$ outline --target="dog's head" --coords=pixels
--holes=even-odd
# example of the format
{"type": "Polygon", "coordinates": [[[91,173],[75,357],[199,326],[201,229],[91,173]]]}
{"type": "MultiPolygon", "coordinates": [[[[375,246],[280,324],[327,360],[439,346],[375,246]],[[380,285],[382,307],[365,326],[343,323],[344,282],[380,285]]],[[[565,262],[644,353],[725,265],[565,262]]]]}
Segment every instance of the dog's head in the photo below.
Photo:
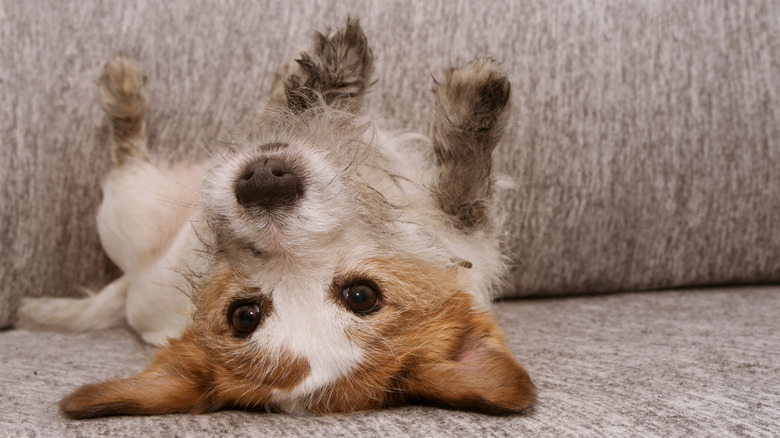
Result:
{"type": "Polygon", "coordinates": [[[426,401],[457,408],[497,412],[521,411],[533,404],[534,392],[526,371],[514,360],[490,314],[478,303],[472,289],[479,268],[459,261],[444,242],[460,231],[450,226],[423,185],[396,159],[382,153],[382,143],[395,141],[381,136],[358,117],[324,106],[300,113],[283,110],[267,114],[257,132],[243,138],[217,160],[207,176],[201,200],[210,267],[195,280],[193,322],[180,339],[171,340],[145,372],[130,378],[82,387],[60,403],[64,411],[75,417],[180,412],[202,412],[231,407],[292,411],[334,412],[377,408],[415,401],[426,401]]]}

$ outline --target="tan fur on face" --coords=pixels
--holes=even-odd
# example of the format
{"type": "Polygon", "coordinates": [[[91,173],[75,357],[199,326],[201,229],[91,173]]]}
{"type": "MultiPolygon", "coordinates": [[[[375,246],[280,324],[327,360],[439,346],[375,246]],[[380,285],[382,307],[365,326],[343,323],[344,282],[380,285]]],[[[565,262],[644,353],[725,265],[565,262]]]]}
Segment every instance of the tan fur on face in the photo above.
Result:
{"type": "Polygon", "coordinates": [[[262,317],[267,318],[272,310],[271,302],[256,290],[244,286],[229,267],[214,270],[212,275],[204,281],[201,297],[197,303],[198,309],[194,316],[195,324],[190,325],[180,339],[170,340],[170,344],[156,356],[151,366],[139,375],[130,378],[83,386],[60,402],[61,409],[72,417],[81,418],[120,414],[135,415],[184,412],[199,413],[234,407],[245,408],[271,408],[272,395],[275,391],[291,389],[305,379],[309,372],[309,363],[285,350],[261,351],[243,338],[236,336],[229,327],[227,311],[231,303],[240,299],[255,299],[261,303],[262,317]]]}
{"type": "Polygon", "coordinates": [[[533,387],[525,370],[513,359],[493,318],[486,312],[478,310],[472,297],[459,288],[458,271],[429,265],[416,260],[390,259],[374,259],[360,264],[347,278],[369,278],[381,288],[383,308],[374,314],[365,316],[363,324],[349,335],[368,352],[366,361],[352,374],[324,390],[311,400],[309,409],[316,412],[334,412],[378,408],[421,400],[457,407],[483,410],[493,412],[520,411],[532,405],[535,399],[533,387]]]}
{"type": "MultiPolygon", "coordinates": [[[[419,261],[396,259],[371,259],[346,272],[342,281],[370,278],[380,289],[383,307],[375,313],[363,316],[349,335],[357,345],[367,351],[367,359],[345,378],[310,395],[305,407],[312,412],[341,412],[385,407],[415,401],[427,401],[448,406],[494,412],[520,411],[532,405],[535,399],[533,387],[526,372],[512,357],[495,322],[489,314],[477,308],[472,297],[460,290],[457,271],[427,265],[419,261]]],[[[198,413],[231,407],[277,409],[274,395],[293,390],[309,373],[308,362],[285,351],[258,351],[246,339],[234,336],[227,323],[226,310],[233,300],[257,297],[258,292],[244,288],[229,268],[223,268],[206,281],[194,323],[180,340],[173,340],[146,371],[131,378],[82,387],[62,401],[61,407],[69,415],[80,418],[105,415],[186,412],[198,413]]],[[[273,309],[263,308],[265,315],[273,309]]]]}
{"type": "Polygon", "coordinates": [[[194,316],[195,324],[191,327],[199,334],[195,341],[209,352],[214,361],[224,366],[225,373],[217,373],[214,383],[220,396],[225,398],[224,402],[230,405],[250,406],[261,405],[267,402],[267,395],[261,393],[292,388],[305,379],[309,372],[309,366],[305,359],[297,358],[291,353],[283,349],[268,351],[258,351],[256,345],[234,334],[228,324],[228,310],[233,302],[243,299],[253,300],[260,304],[262,316],[261,326],[273,311],[272,299],[255,289],[244,286],[229,266],[224,266],[207,280],[202,290],[202,295],[194,316]],[[248,392],[242,395],[243,388],[248,392]]]}

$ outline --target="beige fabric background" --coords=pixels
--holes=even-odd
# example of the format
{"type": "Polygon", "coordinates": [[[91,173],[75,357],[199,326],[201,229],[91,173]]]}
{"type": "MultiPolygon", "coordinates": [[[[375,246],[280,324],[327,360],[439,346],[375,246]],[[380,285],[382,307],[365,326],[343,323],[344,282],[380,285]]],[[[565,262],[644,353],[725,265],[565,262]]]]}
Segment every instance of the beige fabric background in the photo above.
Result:
{"type": "Polygon", "coordinates": [[[149,130],[155,152],[175,156],[203,156],[234,130],[247,126],[257,105],[265,100],[273,71],[306,45],[312,28],[323,29],[343,22],[348,13],[361,18],[377,54],[376,83],[368,105],[386,127],[427,131],[429,126],[431,74],[479,55],[501,59],[513,82],[515,109],[511,125],[497,153],[501,170],[516,182],[516,190],[505,193],[502,203],[509,211],[508,246],[516,266],[505,295],[556,294],[652,289],[690,285],[768,282],[780,280],[780,109],[780,5],[773,1],[616,1],[598,0],[454,2],[447,1],[243,2],[120,2],[2,1],[0,5],[0,226],[0,326],[8,324],[21,295],[76,295],[80,287],[98,288],[119,274],[100,249],[93,217],[100,199],[99,182],[110,166],[106,129],[94,97],[93,81],[104,61],[121,52],[131,55],[148,72],[151,103],[149,130]]]}

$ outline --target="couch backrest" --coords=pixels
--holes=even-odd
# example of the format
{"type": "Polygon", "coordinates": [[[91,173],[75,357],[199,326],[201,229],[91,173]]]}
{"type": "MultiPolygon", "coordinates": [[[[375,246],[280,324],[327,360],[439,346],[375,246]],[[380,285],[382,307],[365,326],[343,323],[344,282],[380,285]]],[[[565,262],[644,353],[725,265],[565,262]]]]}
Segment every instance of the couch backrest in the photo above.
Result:
{"type": "Polygon", "coordinates": [[[135,57],[148,74],[151,99],[149,131],[155,152],[179,156],[202,156],[233,130],[246,127],[268,90],[274,71],[307,44],[312,28],[322,29],[342,23],[348,14],[360,17],[377,54],[375,87],[369,98],[370,110],[387,119],[389,128],[429,129],[431,74],[481,55],[501,59],[513,82],[514,115],[498,153],[499,169],[515,181],[516,188],[501,194],[508,221],[508,247],[516,264],[506,295],[587,293],[740,282],[768,282],[780,280],[780,9],[774,1],[641,2],[583,1],[383,1],[311,2],[308,7],[278,2],[205,2],[196,7],[185,0],[129,4],[88,0],[53,2],[35,0],[0,4],[0,113],[0,245],[0,326],[9,324],[20,295],[77,295],[79,286],[97,288],[119,274],[101,250],[93,217],[100,199],[100,180],[110,167],[106,129],[94,96],[94,80],[103,62],[120,52],[135,57]]]}

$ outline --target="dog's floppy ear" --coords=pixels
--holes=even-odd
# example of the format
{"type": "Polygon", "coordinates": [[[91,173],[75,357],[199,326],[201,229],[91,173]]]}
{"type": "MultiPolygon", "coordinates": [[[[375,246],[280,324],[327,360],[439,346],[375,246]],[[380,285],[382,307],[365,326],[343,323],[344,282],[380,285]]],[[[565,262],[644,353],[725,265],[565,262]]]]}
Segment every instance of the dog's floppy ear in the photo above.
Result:
{"type": "Polygon", "coordinates": [[[157,354],[153,362],[144,372],[132,377],[83,386],[61,400],[60,407],[68,416],[79,419],[115,415],[146,415],[170,413],[201,413],[219,408],[208,394],[210,377],[202,374],[211,368],[207,364],[207,356],[186,335],[180,340],[172,340],[170,345],[157,354]]]}
{"type": "Polygon", "coordinates": [[[412,392],[418,397],[457,409],[472,410],[496,414],[520,412],[532,406],[535,401],[535,393],[533,385],[527,372],[512,356],[505,344],[495,323],[491,321],[482,321],[495,326],[488,332],[469,331],[455,355],[439,362],[434,363],[420,364],[413,373],[412,392]]]}

